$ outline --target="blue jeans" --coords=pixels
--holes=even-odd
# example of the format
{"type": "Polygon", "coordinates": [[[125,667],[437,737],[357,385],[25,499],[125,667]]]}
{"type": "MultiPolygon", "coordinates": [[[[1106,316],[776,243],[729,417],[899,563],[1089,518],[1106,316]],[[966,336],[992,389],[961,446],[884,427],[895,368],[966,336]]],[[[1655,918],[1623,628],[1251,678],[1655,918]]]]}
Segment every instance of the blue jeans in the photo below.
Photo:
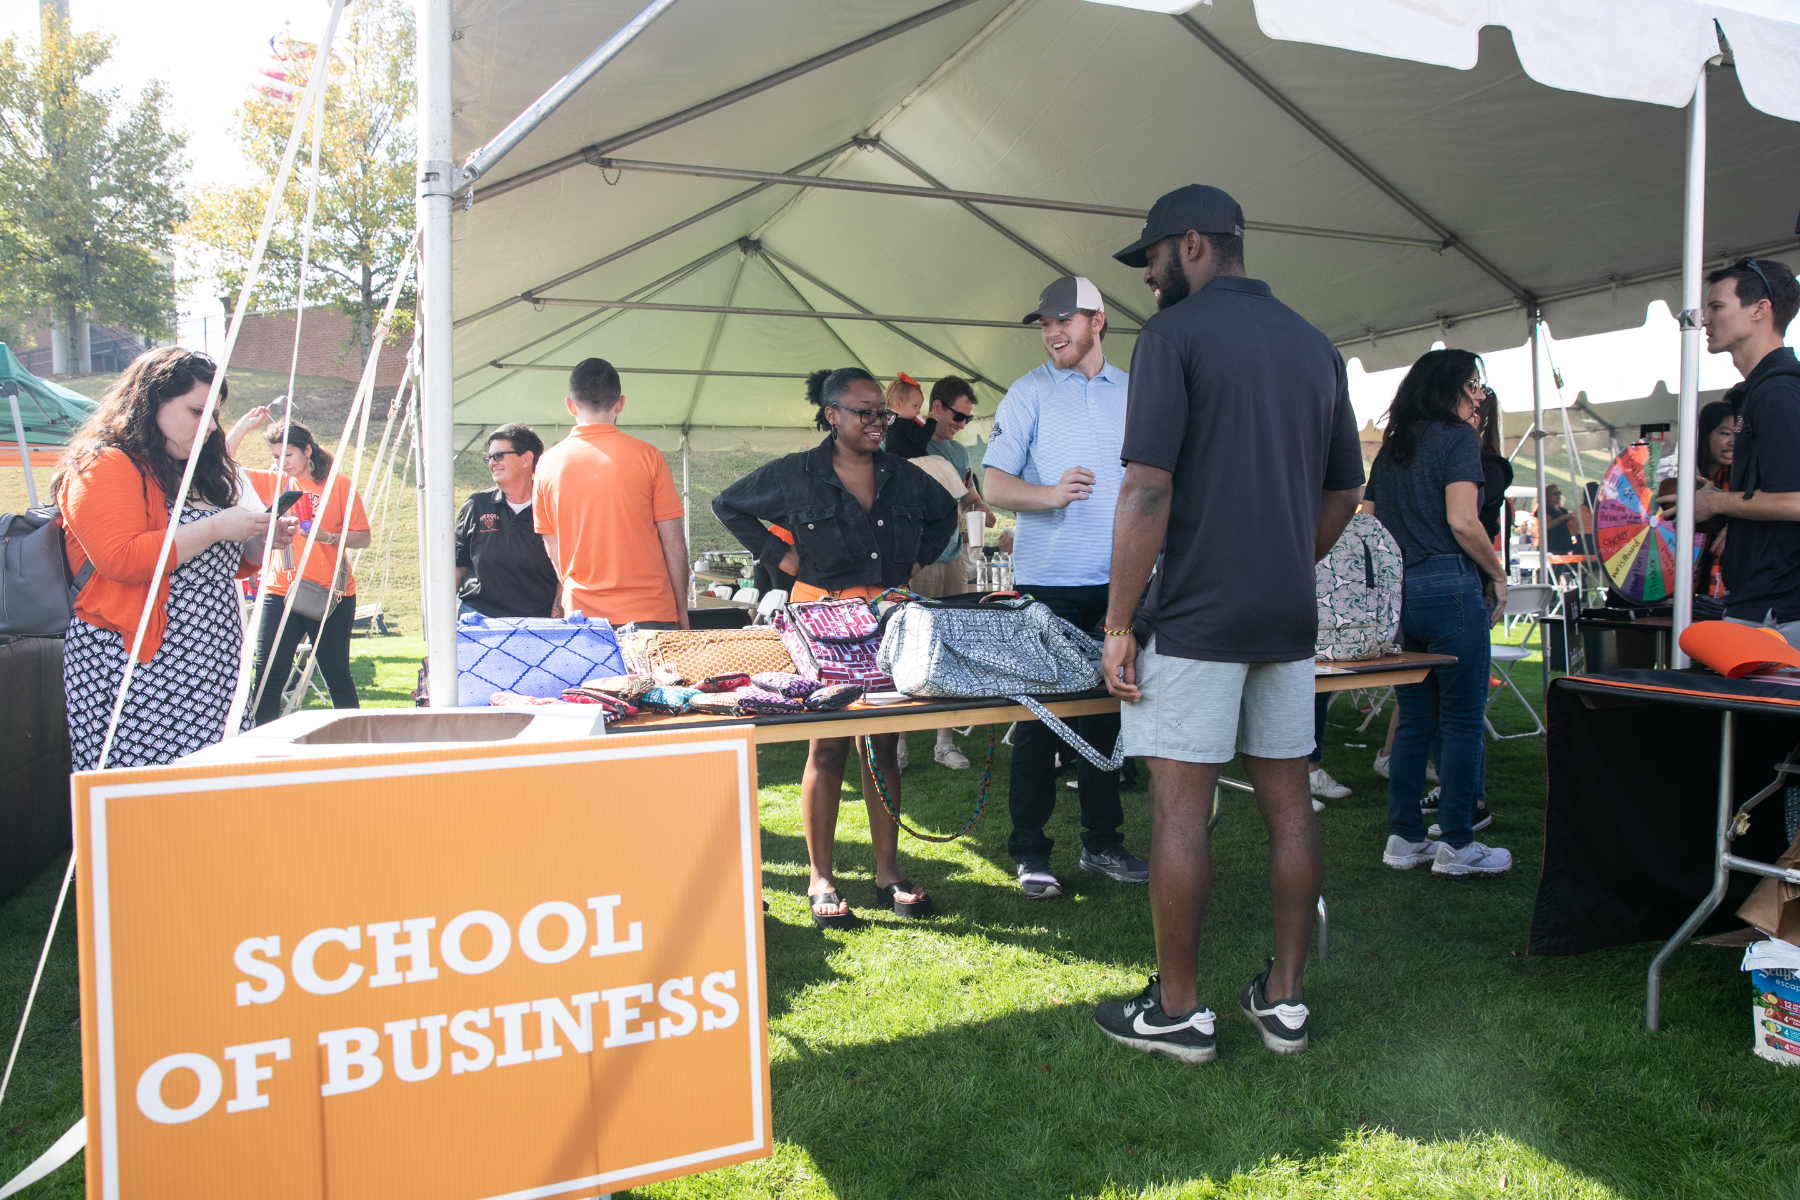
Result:
{"type": "Polygon", "coordinates": [[[1401,623],[1405,650],[1457,656],[1457,665],[1435,669],[1423,682],[1398,687],[1399,719],[1390,767],[1389,820],[1391,832],[1413,843],[1425,840],[1425,824],[1419,807],[1428,752],[1436,734],[1442,738],[1442,751],[1437,760],[1441,789],[1438,814],[1444,841],[1458,850],[1473,841],[1472,818],[1475,800],[1484,790],[1485,748],[1483,742],[1483,722],[1490,658],[1488,610],[1478,569],[1460,554],[1430,557],[1406,568],[1401,623]]]}

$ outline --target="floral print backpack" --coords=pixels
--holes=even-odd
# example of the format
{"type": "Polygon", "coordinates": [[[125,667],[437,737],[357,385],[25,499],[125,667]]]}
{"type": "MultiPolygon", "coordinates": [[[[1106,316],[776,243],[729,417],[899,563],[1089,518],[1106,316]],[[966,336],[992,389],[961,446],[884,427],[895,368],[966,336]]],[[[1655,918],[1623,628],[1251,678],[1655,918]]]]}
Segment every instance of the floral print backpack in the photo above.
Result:
{"type": "Polygon", "coordinates": [[[1317,625],[1315,657],[1328,661],[1359,661],[1399,652],[1400,645],[1399,623],[1403,592],[1403,558],[1395,540],[1372,514],[1356,513],[1329,554],[1315,566],[1317,625]]]}

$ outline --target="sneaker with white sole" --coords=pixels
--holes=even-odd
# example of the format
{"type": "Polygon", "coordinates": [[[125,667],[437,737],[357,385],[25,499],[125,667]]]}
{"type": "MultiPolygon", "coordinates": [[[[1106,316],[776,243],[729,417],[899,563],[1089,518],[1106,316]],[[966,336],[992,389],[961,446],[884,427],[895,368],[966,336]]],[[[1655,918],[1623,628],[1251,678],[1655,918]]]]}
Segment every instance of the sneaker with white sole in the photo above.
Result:
{"type": "MultiPolygon", "coordinates": [[[[1374,761],[1373,770],[1378,776],[1385,779],[1390,778],[1390,755],[1385,753],[1378,753],[1374,761]]],[[[1428,760],[1425,771],[1425,780],[1429,783],[1436,783],[1440,782],[1435,766],[1428,760]]]]}
{"type": "Polygon", "coordinates": [[[936,744],[934,751],[934,759],[939,764],[953,770],[961,770],[970,768],[970,761],[952,742],[941,741],[936,744]]]}
{"type": "Polygon", "coordinates": [[[1122,845],[1097,852],[1084,848],[1078,862],[1079,868],[1085,872],[1099,874],[1119,882],[1130,883],[1147,883],[1149,876],[1149,865],[1146,861],[1131,854],[1122,845]]]}
{"type": "Polygon", "coordinates": [[[1275,959],[1268,958],[1264,971],[1246,984],[1240,998],[1242,1011],[1256,1025],[1266,1048],[1280,1054],[1296,1054],[1308,1049],[1310,1013],[1301,996],[1273,1002],[1266,996],[1265,985],[1275,959]]]}
{"type": "Polygon", "coordinates": [[[1312,810],[1315,814],[1324,811],[1326,806],[1322,801],[1315,797],[1311,799],[1312,810]]]}
{"type": "Polygon", "coordinates": [[[1062,893],[1060,882],[1049,869],[1048,862],[1018,863],[1017,876],[1024,897],[1032,899],[1059,897],[1062,893]]]}
{"type": "Polygon", "coordinates": [[[1438,810],[1441,797],[1441,786],[1430,789],[1421,800],[1420,806],[1422,814],[1435,814],[1438,810]]]}
{"type": "Polygon", "coordinates": [[[1122,1002],[1104,1002],[1096,1006],[1094,1021],[1104,1034],[1123,1045],[1148,1053],[1192,1064],[1209,1063],[1217,1058],[1216,1015],[1201,1005],[1181,1017],[1170,1017],[1162,1009],[1159,977],[1152,976],[1145,989],[1132,999],[1122,1002]]]}
{"type": "Polygon", "coordinates": [[[1321,767],[1309,771],[1309,784],[1312,795],[1329,799],[1343,799],[1349,797],[1352,793],[1350,788],[1338,782],[1321,767]]]}
{"type": "Polygon", "coordinates": [[[1428,840],[1412,844],[1398,835],[1390,835],[1382,857],[1383,864],[1399,870],[1409,870],[1415,866],[1433,862],[1439,846],[1428,840]]]}
{"type": "Polygon", "coordinates": [[[1432,874],[1456,877],[1502,874],[1510,870],[1513,864],[1512,856],[1508,850],[1488,847],[1478,842],[1472,842],[1458,850],[1443,841],[1436,844],[1436,852],[1432,867],[1432,874]]]}
{"type": "MultiPolygon", "coordinates": [[[[1492,823],[1493,818],[1484,801],[1478,801],[1471,826],[1471,831],[1480,831],[1489,827],[1492,823]]],[[[1428,836],[1435,839],[1443,836],[1441,824],[1433,823],[1428,830],[1428,836]]]]}

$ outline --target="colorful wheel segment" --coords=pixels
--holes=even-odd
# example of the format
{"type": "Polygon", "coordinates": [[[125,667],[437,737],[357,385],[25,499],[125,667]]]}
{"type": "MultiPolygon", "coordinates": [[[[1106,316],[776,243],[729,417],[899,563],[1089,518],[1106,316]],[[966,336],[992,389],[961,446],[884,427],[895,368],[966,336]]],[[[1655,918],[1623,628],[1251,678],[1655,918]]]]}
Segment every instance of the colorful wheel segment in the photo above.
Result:
{"type": "MultiPolygon", "coordinates": [[[[1626,448],[1610,466],[1601,483],[1595,516],[1597,549],[1606,573],[1619,593],[1634,603],[1654,603],[1668,598],[1674,590],[1676,530],[1673,522],[1660,515],[1655,501],[1658,479],[1665,455],[1665,444],[1658,435],[1626,448]]],[[[1697,556],[1704,538],[1696,536],[1692,552],[1697,556]]]]}

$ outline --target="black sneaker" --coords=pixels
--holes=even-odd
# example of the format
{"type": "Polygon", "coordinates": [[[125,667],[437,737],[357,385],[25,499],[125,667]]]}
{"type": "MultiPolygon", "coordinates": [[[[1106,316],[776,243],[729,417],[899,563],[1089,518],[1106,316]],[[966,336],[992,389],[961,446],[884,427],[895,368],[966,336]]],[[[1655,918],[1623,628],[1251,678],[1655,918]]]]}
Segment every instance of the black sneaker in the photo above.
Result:
{"type": "Polygon", "coordinates": [[[1263,988],[1275,960],[1268,958],[1264,971],[1246,984],[1241,994],[1241,1007],[1246,1016],[1257,1026],[1264,1045],[1275,1053],[1296,1054],[1308,1049],[1310,1012],[1300,997],[1276,1002],[1268,1001],[1263,988]]]}
{"type": "Polygon", "coordinates": [[[1421,801],[1420,807],[1422,814],[1434,814],[1438,812],[1441,793],[1441,786],[1434,787],[1424,795],[1421,801]]]}
{"type": "Polygon", "coordinates": [[[1121,1044],[1152,1054],[1194,1064],[1209,1063],[1217,1058],[1215,1014],[1201,1006],[1180,1018],[1169,1018],[1162,1009],[1159,978],[1153,974],[1144,990],[1126,1002],[1105,1002],[1097,1005],[1094,1018],[1101,1031],[1121,1044]]]}
{"type": "Polygon", "coordinates": [[[1085,872],[1099,874],[1119,882],[1128,883],[1147,883],[1149,876],[1149,865],[1146,861],[1131,854],[1122,845],[1097,852],[1084,848],[1078,861],[1079,868],[1085,872]]]}

